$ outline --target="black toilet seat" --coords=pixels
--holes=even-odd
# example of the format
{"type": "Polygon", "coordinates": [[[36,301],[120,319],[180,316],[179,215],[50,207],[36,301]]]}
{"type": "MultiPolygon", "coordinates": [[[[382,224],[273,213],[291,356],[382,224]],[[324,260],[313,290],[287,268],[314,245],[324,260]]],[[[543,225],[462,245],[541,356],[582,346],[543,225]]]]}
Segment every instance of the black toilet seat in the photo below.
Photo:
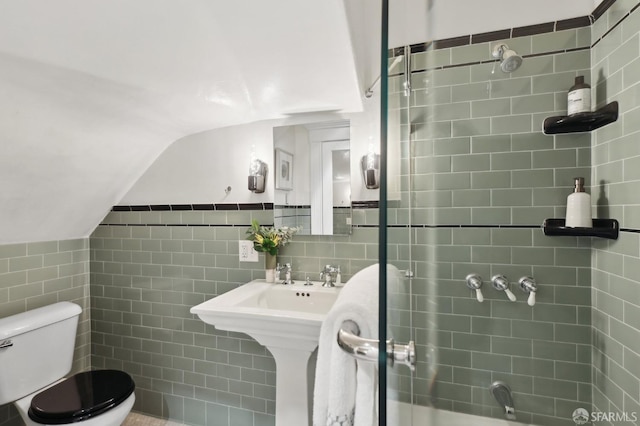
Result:
{"type": "Polygon", "coordinates": [[[125,401],[134,392],[135,384],[133,380],[127,373],[116,370],[95,370],[77,374],[39,393],[32,399],[28,414],[33,421],[44,424],[67,424],[82,421],[94,416],[101,414],[125,401]]]}

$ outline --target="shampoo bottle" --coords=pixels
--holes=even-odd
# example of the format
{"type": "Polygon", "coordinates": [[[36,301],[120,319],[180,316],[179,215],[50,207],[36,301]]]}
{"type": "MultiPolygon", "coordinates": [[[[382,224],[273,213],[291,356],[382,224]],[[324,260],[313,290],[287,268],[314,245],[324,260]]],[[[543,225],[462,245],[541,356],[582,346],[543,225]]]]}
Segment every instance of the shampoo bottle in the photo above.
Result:
{"type": "Polygon", "coordinates": [[[567,201],[566,218],[565,227],[592,227],[591,208],[591,202],[590,195],[584,191],[584,177],[576,177],[574,180],[574,192],[568,196],[567,201]]]}
{"type": "Polygon", "coordinates": [[[575,79],[575,84],[569,89],[568,96],[568,115],[573,115],[579,113],[590,112],[591,106],[591,88],[588,84],[584,83],[584,76],[577,76],[575,79]]]}

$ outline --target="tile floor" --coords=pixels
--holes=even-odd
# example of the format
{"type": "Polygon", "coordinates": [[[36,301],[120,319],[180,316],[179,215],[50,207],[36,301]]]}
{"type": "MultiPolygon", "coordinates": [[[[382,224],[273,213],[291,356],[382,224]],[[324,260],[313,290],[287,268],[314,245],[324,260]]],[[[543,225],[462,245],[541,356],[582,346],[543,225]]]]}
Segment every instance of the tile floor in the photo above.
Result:
{"type": "Polygon", "coordinates": [[[137,413],[131,412],[127,417],[124,422],[122,426],[184,426],[183,424],[172,421],[167,420],[153,417],[137,413]]]}

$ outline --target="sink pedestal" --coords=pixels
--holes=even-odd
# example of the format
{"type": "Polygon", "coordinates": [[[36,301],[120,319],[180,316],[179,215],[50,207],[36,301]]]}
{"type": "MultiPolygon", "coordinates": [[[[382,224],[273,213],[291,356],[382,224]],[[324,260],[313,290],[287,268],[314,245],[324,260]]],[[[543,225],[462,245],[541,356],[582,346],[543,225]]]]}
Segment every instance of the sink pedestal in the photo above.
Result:
{"type": "Polygon", "coordinates": [[[276,426],[290,426],[294,425],[311,426],[311,411],[310,398],[312,394],[309,389],[308,368],[310,356],[318,345],[317,340],[296,340],[284,341],[280,338],[276,339],[271,336],[251,335],[254,339],[267,348],[274,358],[276,363],[276,426]]]}
{"type": "Polygon", "coordinates": [[[281,348],[268,348],[274,357],[276,364],[276,426],[303,425],[301,426],[311,425],[311,417],[310,392],[307,371],[310,357],[315,347],[308,351],[299,350],[295,351],[281,348]]]}
{"type": "Polygon", "coordinates": [[[266,347],[273,356],[276,364],[276,426],[311,426],[311,410],[308,371],[309,360],[318,343],[322,323],[337,297],[339,288],[322,288],[319,283],[312,287],[299,283],[285,286],[266,283],[261,279],[244,285],[192,308],[191,313],[197,314],[204,322],[214,325],[217,329],[247,334],[266,347]]]}

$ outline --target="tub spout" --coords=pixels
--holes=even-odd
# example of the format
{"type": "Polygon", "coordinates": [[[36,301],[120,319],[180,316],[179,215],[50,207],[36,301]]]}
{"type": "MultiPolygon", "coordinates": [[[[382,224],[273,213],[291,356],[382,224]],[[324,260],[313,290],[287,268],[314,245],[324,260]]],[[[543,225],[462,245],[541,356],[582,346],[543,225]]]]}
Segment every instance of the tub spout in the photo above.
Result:
{"type": "Polygon", "coordinates": [[[515,410],[514,407],[506,406],[505,407],[505,418],[509,420],[516,420],[515,410]]]}
{"type": "Polygon", "coordinates": [[[515,410],[513,400],[512,394],[511,390],[507,384],[501,381],[496,381],[490,386],[490,390],[493,396],[501,407],[504,407],[505,413],[505,418],[509,420],[516,420],[515,410]]]}

